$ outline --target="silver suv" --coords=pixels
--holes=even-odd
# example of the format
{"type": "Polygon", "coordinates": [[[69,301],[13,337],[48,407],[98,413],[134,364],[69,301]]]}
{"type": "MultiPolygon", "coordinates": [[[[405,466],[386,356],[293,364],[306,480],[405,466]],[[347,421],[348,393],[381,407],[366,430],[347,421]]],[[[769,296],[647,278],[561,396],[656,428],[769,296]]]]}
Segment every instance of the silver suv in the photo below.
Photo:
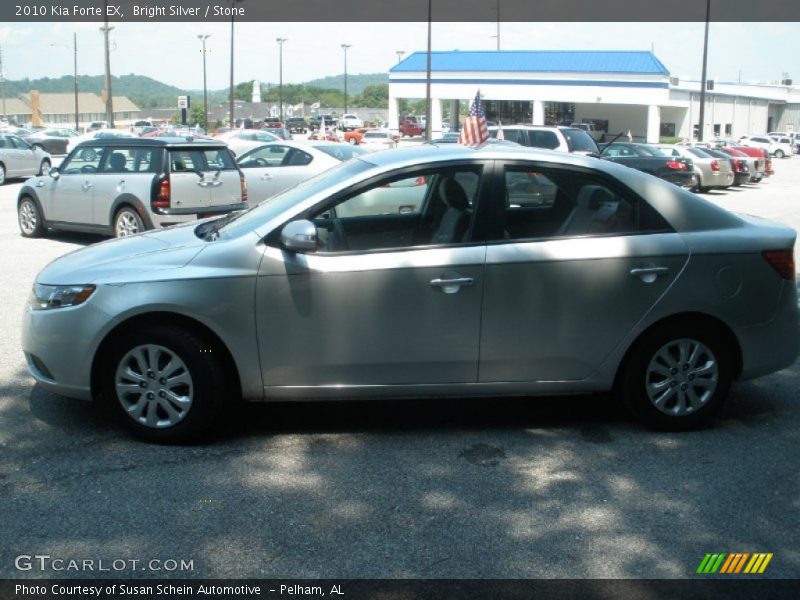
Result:
{"type": "Polygon", "coordinates": [[[152,229],[247,208],[247,190],[245,180],[229,148],[222,142],[196,141],[184,138],[139,139],[135,138],[93,139],[80,144],[66,157],[59,167],[25,182],[18,196],[18,220],[23,237],[40,237],[48,229],[73,230],[115,235],[121,237],[152,229]]]}
{"type": "MultiPolygon", "coordinates": [[[[589,155],[599,154],[599,149],[594,139],[583,129],[576,127],[564,127],[521,125],[514,125],[510,126],[502,126],[504,140],[515,142],[523,146],[589,155]]],[[[489,128],[489,135],[495,139],[501,127],[493,126],[489,128]]]]}

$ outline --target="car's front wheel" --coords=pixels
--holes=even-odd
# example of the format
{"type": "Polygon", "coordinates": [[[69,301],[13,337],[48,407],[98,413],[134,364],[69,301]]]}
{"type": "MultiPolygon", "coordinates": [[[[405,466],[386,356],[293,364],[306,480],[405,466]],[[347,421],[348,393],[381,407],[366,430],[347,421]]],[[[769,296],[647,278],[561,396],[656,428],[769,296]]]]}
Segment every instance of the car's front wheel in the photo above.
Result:
{"type": "Polygon", "coordinates": [[[114,221],[114,230],[116,237],[127,237],[141,232],[145,230],[144,222],[137,212],[133,209],[129,207],[124,207],[117,212],[114,221]]]}
{"type": "Polygon", "coordinates": [[[37,205],[32,198],[25,196],[20,201],[18,207],[18,221],[21,232],[24,237],[34,238],[39,237],[43,234],[44,228],[43,220],[37,205]]]}
{"type": "Polygon", "coordinates": [[[224,370],[220,362],[218,349],[202,336],[192,330],[174,326],[149,325],[128,333],[113,345],[103,366],[103,396],[115,406],[124,424],[132,433],[146,440],[166,443],[191,441],[207,432],[217,416],[222,405],[226,388],[224,370]]]}
{"type": "Polygon", "coordinates": [[[4,185],[6,178],[6,172],[5,168],[3,164],[0,164],[0,186],[4,185]]]}
{"type": "Polygon", "coordinates": [[[784,158],[785,154],[782,150],[779,149],[778,151],[777,149],[774,155],[775,157],[780,159],[784,158]]]}
{"type": "Polygon", "coordinates": [[[708,423],[717,413],[728,393],[733,376],[733,362],[731,353],[716,329],[701,322],[694,321],[657,328],[645,335],[632,350],[619,382],[618,392],[627,406],[635,415],[654,428],[670,431],[695,429],[708,423]]]}

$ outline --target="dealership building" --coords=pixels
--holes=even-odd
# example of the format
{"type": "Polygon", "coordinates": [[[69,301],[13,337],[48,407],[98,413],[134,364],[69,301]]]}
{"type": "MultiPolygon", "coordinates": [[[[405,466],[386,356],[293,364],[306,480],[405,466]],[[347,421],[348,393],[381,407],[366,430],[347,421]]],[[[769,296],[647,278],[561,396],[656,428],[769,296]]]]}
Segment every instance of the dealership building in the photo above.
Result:
{"type": "MultiPolygon", "coordinates": [[[[695,138],[699,121],[700,82],[674,78],[654,53],[647,51],[445,51],[431,53],[432,126],[435,134],[441,129],[442,115],[447,111],[451,126],[455,126],[460,102],[470,103],[479,89],[488,120],[505,124],[550,125],[593,122],[596,130],[611,135],[630,131],[635,139],[652,143],[663,137],[695,138]]],[[[800,88],[787,80],[780,84],[752,84],[715,82],[706,93],[704,138],[737,137],[772,131],[800,131],[800,88]]],[[[397,127],[403,100],[426,98],[427,52],[415,52],[390,69],[389,100],[389,122],[392,129],[397,127]]]]}

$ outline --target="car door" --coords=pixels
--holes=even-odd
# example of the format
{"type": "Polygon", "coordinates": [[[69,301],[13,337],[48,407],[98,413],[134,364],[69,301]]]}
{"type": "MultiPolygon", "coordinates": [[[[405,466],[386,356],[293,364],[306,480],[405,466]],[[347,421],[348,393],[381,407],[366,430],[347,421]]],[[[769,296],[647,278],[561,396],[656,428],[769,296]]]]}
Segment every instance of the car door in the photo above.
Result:
{"type": "Polygon", "coordinates": [[[243,200],[242,196],[241,173],[232,154],[228,148],[224,147],[203,149],[201,153],[205,179],[209,192],[210,206],[227,207],[240,204],[243,200]]]}
{"type": "Polygon", "coordinates": [[[682,240],[650,206],[612,179],[586,170],[509,161],[499,166],[493,206],[494,242],[488,244],[481,331],[479,382],[567,381],[589,379],[594,371],[667,291],[688,259],[688,251],[682,240]],[[518,181],[526,177],[531,181],[527,187],[518,181]]]}
{"type": "Polygon", "coordinates": [[[295,217],[313,220],[320,238],[317,252],[292,252],[281,248],[277,229],[265,248],[257,286],[256,305],[262,374],[267,395],[321,389],[329,392],[356,387],[380,392],[380,386],[474,383],[477,378],[480,319],[485,250],[479,231],[471,227],[479,197],[483,203],[488,190],[480,162],[438,169],[410,170],[382,177],[295,217]],[[425,186],[391,186],[394,182],[426,180],[425,186]],[[377,206],[366,200],[380,189],[384,200],[377,206]]]}
{"type": "Polygon", "coordinates": [[[205,164],[200,150],[191,148],[170,148],[169,153],[170,183],[170,189],[173,207],[180,209],[184,208],[207,207],[211,205],[211,191],[206,180],[205,164]]]}
{"type": "Polygon", "coordinates": [[[19,167],[18,176],[33,176],[38,174],[39,168],[39,163],[32,145],[18,137],[14,136],[9,136],[14,147],[19,167]]]}
{"type": "Polygon", "coordinates": [[[37,192],[43,200],[45,218],[49,221],[89,225],[94,223],[94,211],[93,207],[94,187],[98,169],[104,154],[104,147],[86,145],[78,148],[67,157],[59,168],[59,176],[39,179],[45,183],[40,191],[37,187],[37,192]]]}
{"type": "Polygon", "coordinates": [[[275,176],[289,147],[281,145],[267,145],[248,152],[239,158],[238,163],[246,179],[248,190],[248,197],[251,203],[256,204],[262,202],[273,195],[275,187],[275,176]]]}
{"type": "Polygon", "coordinates": [[[325,168],[319,163],[324,163],[329,166],[333,166],[338,161],[324,157],[315,157],[299,148],[287,148],[279,167],[273,171],[273,177],[274,181],[273,196],[311,177],[325,168]]]}

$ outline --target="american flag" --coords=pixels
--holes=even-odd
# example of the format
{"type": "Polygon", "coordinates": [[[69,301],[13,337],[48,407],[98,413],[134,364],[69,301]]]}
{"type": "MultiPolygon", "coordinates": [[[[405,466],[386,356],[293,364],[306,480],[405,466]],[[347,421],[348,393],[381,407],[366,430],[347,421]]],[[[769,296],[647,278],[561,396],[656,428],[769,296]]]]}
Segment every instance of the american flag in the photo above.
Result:
{"type": "Polygon", "coordinates": [[[464,121],[458,143],[468,146],[476,147],[485,142],[488,138],[488,130],[484,111],[482,105],[479,90],[470,108],[469,114],[464,121]]]}

